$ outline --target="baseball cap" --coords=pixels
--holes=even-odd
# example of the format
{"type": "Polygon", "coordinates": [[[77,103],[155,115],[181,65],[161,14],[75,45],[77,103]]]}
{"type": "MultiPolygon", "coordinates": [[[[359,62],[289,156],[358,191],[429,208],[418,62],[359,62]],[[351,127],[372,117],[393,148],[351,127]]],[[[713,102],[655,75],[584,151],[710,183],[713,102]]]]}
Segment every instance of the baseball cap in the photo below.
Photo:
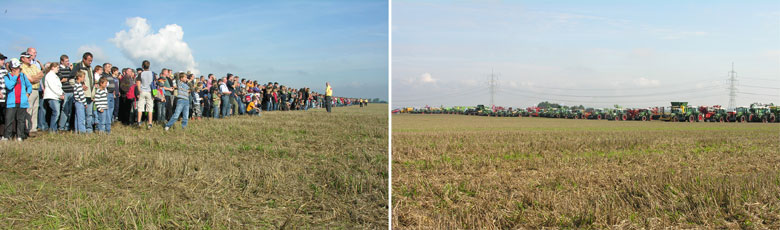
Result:
{"type": "Polygon", "coordinates": [[[0,55],[0,60],[4,60],[8,58],[5,56],[4,56],[1,52],[0,55]]]}
{"type": "Polygon", "coordinates": [[[21,57],[27,57],[28,58],[32,56],[27,52],[22,52],[21,55],[21,57]]]}
{"type": "Polygon", "coordinates": [[[10,59],[10,64],[11,68],[19,68],[21,67],[21,63],[18,58],[14,58],[10,59]]]}

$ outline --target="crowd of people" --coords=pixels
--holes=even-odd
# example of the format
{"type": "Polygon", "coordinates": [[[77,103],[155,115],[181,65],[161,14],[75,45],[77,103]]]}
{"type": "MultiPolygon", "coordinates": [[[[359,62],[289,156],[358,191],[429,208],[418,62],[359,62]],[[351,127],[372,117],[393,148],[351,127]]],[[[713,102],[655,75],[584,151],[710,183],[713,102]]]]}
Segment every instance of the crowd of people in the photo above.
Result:
{"type": "Polygon", "coordinates": [[[0,135],[3,141],[15,138],[18,142],[39,131],[59,132],[68,131],[80,133],[110,133],[112,124],[116,122],[151,129],[155,122],[162,124],[164,129],[169,130],[180,118],[182,130],[187,127],[188,120],[215,119],[239,115],[260,116],[262,111],[276,111],[305,110],[324,107],[330,114],[332,106],[360,105],[367,106],[368,99],[333,97],[331,85],[327,82],[325,94],[314,92],[307,87],[293,88],[275,82],[261,83],[227,73],[223,78],[213,74],[197,77],[189,71],[175,73],[170,69],[163,67],[159,73],[151,71],[152,64],[147,60],[142,61],[140,68],[119,68],[109,63],[93,65],[93,55],[89,52],[83,53],[79,62],[71,64],[68,55],[61,55],[58,62],[43,63],[36,59],[38,50],[29,47],[19,58],[8,58],[0,52],[0,115],[0,135]]]}

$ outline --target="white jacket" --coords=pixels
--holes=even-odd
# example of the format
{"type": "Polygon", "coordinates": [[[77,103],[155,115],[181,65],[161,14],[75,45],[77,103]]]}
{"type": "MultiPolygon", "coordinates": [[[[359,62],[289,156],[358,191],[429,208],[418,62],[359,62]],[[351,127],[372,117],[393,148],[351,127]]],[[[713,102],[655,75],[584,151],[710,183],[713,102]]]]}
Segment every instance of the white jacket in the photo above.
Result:
{"type": "Polygon", "coordinates": [[[62,84],[59,78],[56,74],[55,72],[51,71],[45,75],[44,80],[45,87],[44,90],[44,99],[53,99],[60,100],[59,96],[63,95],[62,84]]]}

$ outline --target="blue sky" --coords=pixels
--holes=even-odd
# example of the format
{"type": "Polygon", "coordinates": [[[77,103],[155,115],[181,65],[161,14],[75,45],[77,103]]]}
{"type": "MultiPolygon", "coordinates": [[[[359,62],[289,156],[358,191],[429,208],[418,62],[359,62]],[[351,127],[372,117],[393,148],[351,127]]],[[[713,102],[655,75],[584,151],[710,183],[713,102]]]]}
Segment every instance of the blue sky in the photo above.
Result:
{"type": "Polygon", "coordinates": [[[728,105],[727,75],[733,61],[739,79],[737,105],[745,106],[752,102],[780,103],[780,1],[650,1],[642,3],[618,1],[412,1],[396,0],[392,2],[393,107],[490,104],[487,79],[493,68],[499,81],[496,105],[527,107],[542,101],[553,101],[571,105],[610,107],[615,104],[631,107],[668,106],[670,101],[686,101],[696,105],[728,105]]]}
{"type": "MultiPolygon", "coordinates": [[[[150,27],[149,33],[155,33],[168,25],[177,24],[183,34],[182,40],[190,50],[182,55],[191,54],[201,74],[213,73],[223,77],[227,72],[262,82],[275,81],[297,87],[309,86],[312,90],[323,92],[326,80],[332,83],[335,95],[388,99],[388,2],[384,1],[232,1],[225,2],[205,1],[129,1],[123,2],[83,1],[16,1],[12,4],[2,4],[0,18],[5,26],[0,27],[0,52],[13,58],[28,47],[36,47],[41,61],[57,61],[61,54],[69,55],[72,63],[79,61],[83,50],[93,51],[97,63],[110,62],[121,67],[139,67],[142,57],[129,54],[144,52],[123,50],[112,40],[118,32],[131,30],[126,20],[136,17],[144,18],[150,27]]],[[[155,72],[164,67],[173,67],[174,71],[184,69],[153,62],[151,67],[155,72]]]]}

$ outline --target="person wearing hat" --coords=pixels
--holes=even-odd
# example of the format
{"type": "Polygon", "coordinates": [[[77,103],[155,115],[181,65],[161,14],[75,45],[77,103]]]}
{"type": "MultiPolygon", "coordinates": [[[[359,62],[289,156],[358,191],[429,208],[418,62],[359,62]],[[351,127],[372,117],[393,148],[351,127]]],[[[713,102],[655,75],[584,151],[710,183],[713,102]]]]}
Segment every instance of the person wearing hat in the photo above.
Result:
{"type": "Polygon", "coordinates": [[[22,63],[17,59],[11,59],[10,68],[11,72],[4,76],[5,88],[8,92],[7,96],[6,105],[7,110],[5,114],[5,132],[3,137],[1,140],[6,140],[10,139],[15,130],[16,141],[20,141],[26,138],[25,128],[26,124],[27,110],[30,106],[27,99],[32,92],[33,94],[32,85],[28,78],[21,70],[22,63]],[[14,131],[13,127],[16,127],[14,131]]]}
{"type": "Polygon", "coordinates": [[[32,64],[32,55],[27,52],[22,52],[20,56],[21,66],[21,70],[25,75],[30,83],[32,83],[32,88],[33,93],[30,94],[29,101],[30,105],[27,109],[27,113],[31,116],[29,121],[32,123],[28,127],[30,132],[36,132],[38,127],[38,112],[40,101],[39,103],[40,94],[39,96],[40,81],[43,77],[43,73],[40,68],[32,64]]]}
{"type": "Polygon", "coordinates": [[[4,77],[9,73],[7,72],[5,60],[8,58],[1,53],[0,54],[0,137],[4,136],[5,127],[4,129],[5,122],[6,98],[5,99],[6,93],[4,77]]]}

